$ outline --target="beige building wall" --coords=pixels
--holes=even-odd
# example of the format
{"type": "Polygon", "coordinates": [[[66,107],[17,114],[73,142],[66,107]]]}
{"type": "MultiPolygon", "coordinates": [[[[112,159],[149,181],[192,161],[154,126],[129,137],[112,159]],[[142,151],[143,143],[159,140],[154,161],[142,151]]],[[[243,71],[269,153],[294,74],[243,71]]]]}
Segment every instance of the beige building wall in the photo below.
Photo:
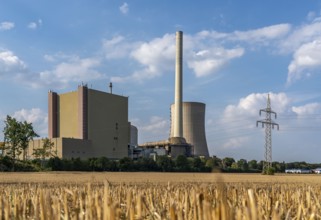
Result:
{"type": "Polygon", "coordinates": [[[128,156],[129,131],[130,129],[128,121],[128,98],[126,97],[116,95],[95,90],[88,89],[88,139],[92,141],[93,155],[97,157],[101,156],[105,156],[109,158],[122,158],[128,156]]]}
{"type": "Polygon", "coordinates": [[[99,157],[104,156],[108,158],[117,159],[128,156],[128,145],[130,141],[130,124],[128,121],[128,97],[121,96],[96,90],[90,89],[85,86],[79,86],[77,91],[57,95],[50,91],[48,97],[48,114],[50,119],[49,124],[49,129],[52,139],[57,143],[56,145],[59,152],[59,157],[67,158],[74,157],[86,158],[91,157],[99,157]],[[54,138],[54,131],[57,131],[57,138],[54,138]],[[57,115],[54,114],[56,108],[57,115]],[[56,95],[56,104],[54,97],[56,95]]]}
{"type": "MultiPolygon", "coordinates": [[[[28,150],[26,155],[27,159],[33,159],[35,158],[33,154],[35,149],[38,149],[43,148],[43,141],[42,139],[38,139],[29,142],[28,150]]],[[[53,138],[49,140],[53,143],[54,143],[54,145],[51,152],[61,158],[62,158],[62,139],[60,138],[53,138]]]]}
{"type": "MultiPolygon", "coordinates": [[[[70,138],[53,138],[49,140],[54,144],[54,145],[51,151],[53,153],[52,154],[56,155],[60,158],[64,158],[68,159],[75,158],[80,158],[85,159],[93,157],[92,150],[92,143],[90,140],[86,140],[70,138]]],[[[43,148],[43,140],[41,139],[37,139],[39,140],[34,140],[30,142],[29,141],[29,145],[27,153],[27,159],[33,159],[35,158],[33,154],[35,149],[43,148]]]]}
{"type": "Polygon", "coordinates": [[[78,101],[78,91],[74,91],[76,92],[71,92],[59,95],[58,102],[58,137],[77,138],[79,138],[78,125],[78,106],[79,108],[78,101]]]}

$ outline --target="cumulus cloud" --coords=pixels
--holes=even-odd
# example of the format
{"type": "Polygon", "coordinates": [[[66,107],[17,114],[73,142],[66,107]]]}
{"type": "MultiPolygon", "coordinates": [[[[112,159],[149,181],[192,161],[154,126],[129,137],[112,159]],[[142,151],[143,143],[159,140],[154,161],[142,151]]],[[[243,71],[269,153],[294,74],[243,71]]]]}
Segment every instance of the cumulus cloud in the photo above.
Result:
{"type": "Polygon", "coordinates": [[[293,56],[293,60],[291,62],[288,67],[288,72],[287,83],[290,84],[300,79],[304,76],[308,76],[316,69],[320,70],[321,64],[321,39],[308,43],[304,44],[297,49],[293,56]]]}
{"type": "Polygon", "coordinates": [[[15,25],[13,22],[9,22],[5,21],[7,22],[1,22],[0,25],[0,31],[3,31],[12,29],[16,26],[15,25]]]}
{"type": "MultiPolygon", "coordinates": [[[[223,120],[227,121],[231,120],[235,120],[235,118],[244,117],[249,117],[258,116],[259,109],[263,109],[267,107],[267,100],[268,94],[266,93],[253,93],[245,97],[240,99],[238,104],[234,105],[229,105],[225,108],[223,120]]],[[[279,113],[283,113],[287,111],[289,107],[291,100],[285,93],[269,93],[272,107],[273,110],[279,113]]]]}
{"type": "Polygon", "coordinates": [[[128,57],[128,56],[133,49],[135,48],[137,43],[130,43],[126,41],[125,37],[119,35],[117,36],[116,36],[111,39],[104,39],[103,42],[103,48],[106,59],[118,59],[128,57]]]}
{"type": "Polygon", "coordinates": [[[120,12],[123,14],[127,14],[129,11],[129,6],[126,2],[122,4],[119,8],[120,12]]]}
{"type": "Polygon", "coordinates": [[[42,136],[43,137],[47,135],[47,130],[48,118],[47,113],[46,113],[42,110],[38,108],[34,108],[30,109],[22,109],[15,112],[14,111],[13,117],[17,119],[19,121],[26,121],[33,124],[34,129],[38,135],[42,136]]]}
{"type": "MultiPolygon", "coordinates": [[[[259,116],[259,110],[267,108],[267,101],[268,93],[253,93],[239,99],[236,103],[229,105],[224,109],[222,117],[218,120],[214,127],[220,127],[212,132],[214,136],[213,140],[216,140],[216,148],[217,152],[221,151],[224,155],[227,151],[232,154],[239,152],[236,157],[246,157],[244,152],[249,151],[255,154],[259,153],[258,148],[254,147],[256,142],[260,141],[261,135],[257,136],[258,132],[263,130],[256,128],[256,120],[264,119],[265,115],[259,116]]],[[[287,112],[290,107],[291,99],[284,93],[269,93],[270,97],[272,110],[280,114],[287,112]]]]}
{"type": "Polygon", "coordinates": [[[244,49],[242,48],[229,49],[219,48],[212,48],[209,50],[204,50],[197,52],[195,52],[193,58],[191,58],[188,62],[188,67],[194,70],[195,74],[197,77],[201,77],[206,76],[218,71],[219,69],[225,65],[231,60],[235,58],[241,57],[244,53],[244,49]]]}
{"type": "Polygon", "coordinates": [[[63,62],[58,64],[53,70],[44,71],[39,73],[40,79],[40,83],[45,83],[48,85],[54,85],[55,87],[62,88],[66,87],[69,83],[74,82],[87,81],[100,79],[105,77],[94,68],[101,64],[99,60],[92,58],[86,58],[82,59],[78,57],[74,57],[73,59],[67,62],[63,62]]]}
{"type": "MultiPolygon", "coordinates": [[[[161,38],[157,38],[152,40],[148,42],[138,42],[132,43],[132,48],[129,48],[129,46],[120,46],[123,48],[131,49],[129,58],[135,60],[142,67],[134,71],[131,75],[123,77],[112,77],[112,80],[117,82],[130,81],[142,82],[144,80],[154,78],[159,76],[162,74],[174,69],[175,55],[175,48],[174,35],[170,34],[166,34],[161,38]]],[[[113,41],[113,45],[123,39],[118,38],[118,41],[117,39],[113,41]]]]}
{"type": "Polygon", "coordinates": [[[26,66],[24,62],[10,50],[0,50],[0,77],[8,76],[10,77],[18,73],[25,72],[26,70],[26,66]]]}
{"type": "Polygon", "coordinates": [[[296,82],[300,79],[305,78],[317,73],[321,68],[321,60],[319,51],[321,47],[321,17],[316,17],[316,14],[310,11],[307,17],[307,22],[297,27],[292,28],[288,35],[287,35],[281,40],[277,46],[280,54],[293,54],[292,59],[288,66],[287,84],[288,86],[296,82]]]}
{"type": "Polygon", "coordinates": [[[137,61],[145,67],[143,70],[139,70],[134,73],[134,78],[138,79],[149,78],[153,78],[160,75],[163,71],[167,71],[173,69],[174,63],[175,51],[175,47],[173,39],[173,35],[166,34],[161,38],[157,38],[147,43],[142,43],[136,50],[132,51],[131,56],[137,61]]]}
{"type": "MultiPolygon", "coordinates": [[[[212,128],[210,137],[216,144],[215,148],[217,153],[222,154],[230,153],[236,157],[247,157],[249,151],[254,152],[263,156],[264,136],[264,129],[256,128],[256,121],[265,118],[265,113],[259,116],[259,110],[267,107],[267,93],[253,93],[239,99],[236,103],[226,106],[222,116],[212,127],[216,127],[217,129],[212,128]],[[262,145],[262,149],[257,147],[262,145]]],[[[320,130],[318,125],[312,125],[310,120],[321,120],[321,103],[316,102],[299,105],[296,104],[296,99],[291,98],[288,94],[282,93],[269,93],[270,97],[272,110],[276,112],[278,117],[275,119],[273,116],[272,120],[280,125],[280,130],[273,135],[278,148],[273,150],[274,154],[283,154],[287,150],[293,149],[294,145],[297,152],[305,152],[307,145],[312,144],[307,140],[302,141],[303,135],[311,136],[311,132],[320,130]],[[300,135],[295,135],[299,133],[292,133],[300,131],[300,135]]],[[[294,160],[290,157],[284,156],[280,158],[294,160]]],[[[300,103],[308,101],[308,100],[299,100],[300,103]]]]}
{"type": "MultiPolygon", "coordinates": [[[[245,31],[237,31],[229,33],[225,33],[205,30],[192,35],[184,35],[184,62],[190,70],[194,73],[196,77],[206,77],[216,73],[223,67],[227,65],[233,60],[242,57],[245,53],[246,49],[246,45],[269,45],[270,42],[274,42],[287,35],[291,29],[291,25],[287,24],[278,24],[257,29],[245,31]],[[228,48],[223,45],[230,43],[228,48]],[[240,42],[245,45],[240,46],[240,42]]],[[[143,42],[128,42],[123,36],[117,36],[109,40],[104,40],[103,45],[107,59],[120,59],[122,58],[133,59],[140,64],[141,68],[136,70],[129,75],[125,76],[116,76],[111,79],[114,81],[120,82],[133,81],[142,82],[143,80],[152,79],[170,71],[173,71],[175,67],[175,34],[166,34],[162,37],[143,42]],[[130,54],[130,56],[125,55],[130,54]]]]}
{"type": "Polygon", "coordinates": [[[294,52],[304,44],[314,41],[317,39],[320,39],[321,35],[321,20],[317,19],[316,19],[309,23],[305,24],[295,28],[293,30],[290,34],[281,41],[279,46],[280,52],[285,53],[290,53],[294,52]]]}
{"type": "Polygon", "coordinates": [[[62,54],[49,55],[45,55],[45,59],[51,62],[56,62],[55,66],[50,70],[46,70],[37,73],[30,71],[24,61],[23,61],[16,55],[12,51],[8,50],[0,50],[0,77],[7,79],[12,79],[16,83],[20,83],[28,86],[34,88],[45,87],[43,86],[58,88],[64,88],[71,83],[76,82],[87,82],[93,80],[97,80],[107,77],[96,70],[100,64],[100,59],[94,58],[80,58],[77,56],[70,56],[62,54]]]}
{"type": "Polygon", "coordinates": [[[292,111],[296,113],[299,116],[304,116],[309,115],[320,114],[321,112],[321,104],[319,103],[308,103],[308,104],[301,106],[294,106],[292,107],[292,111]]]}

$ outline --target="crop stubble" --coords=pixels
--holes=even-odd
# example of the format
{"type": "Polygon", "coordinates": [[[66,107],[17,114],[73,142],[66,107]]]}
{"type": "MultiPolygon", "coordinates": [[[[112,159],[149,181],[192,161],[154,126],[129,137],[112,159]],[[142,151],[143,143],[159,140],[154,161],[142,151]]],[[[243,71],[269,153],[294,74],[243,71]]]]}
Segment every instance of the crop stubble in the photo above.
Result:
{"type": "Polygon", "coordinates": [[[51,172],[49,173],[0,173],[0,219],[206,219],[321,219],[321,175],[285,175],[265,176],[257,174],[179,173],[103,173],[51,172]]]}

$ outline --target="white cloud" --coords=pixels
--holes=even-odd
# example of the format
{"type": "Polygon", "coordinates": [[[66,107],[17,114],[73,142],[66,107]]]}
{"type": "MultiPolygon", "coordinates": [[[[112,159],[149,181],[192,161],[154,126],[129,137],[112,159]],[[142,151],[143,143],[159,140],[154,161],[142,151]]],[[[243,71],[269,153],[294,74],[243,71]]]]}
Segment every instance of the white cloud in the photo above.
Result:
{"type": "Polygon", "coordinates": [[[30,29],[34,30],[41,26],[42,24],[42,20],[40,19],[36,22],[30,22],[27,27],[30,29]]]}
{"type": "Polygon", "coordinates": [[[321,22],[318,18],[314,19],[311,23],[305,24],[296,28],[286,37],[281,41],[279,46],[279,50],[284,53],[290,53],[294,52],[304,44],[312,42],[318,39],[320,39],[321,35],[321,22]]]}
{"type": "Polygon", "coordinates": [[[288,35],[291,29],[291,25],[289,24],[275,24],[277,25],[273,25],[251,30],[243,31],[236,31],[229,33],[225,33],[214,31],[204,30],[196,34],[195,37],[200,40],[220,40],[224,42],[228,41],[232,41],[245,42],[252,44],[257,43],[269,44],[269,42],[273,40],[277,40],[288,35]]]}
{"type": "MultiPolygon", "coordinates": [[[[261,109],[263,109],[267,107],[267,93],[253,93],[244,98],[241,98],[238,104],[236,105],[230,105],[225,108],[223,120],[226,121],[234,120],[241,117],[245,118],[252,117],[258,117],[259,111],[261,109]]],[[[284,93],[270,93],[271,107],[275,112],[282,113],[286,112],[289,108],[289,103],[290,105],[291,99],[284,93]]]]}
{"type": "Polygon", "coordinates": [[[195,51],[193,58],[191,58],[188,62],[188,67],[194,70],[195,73],[197,77],[201,77],[209,75],[216,72],[222,67],[228,63],[231,60],[235,58],[241,57],[244,53],[244,49],[242,48],[229,49],[219,48],[212,48],[209,50],[203,50],[196,53],[195,51]]]}
{"type": "Polygon", "coordinates": [[[255,42],[259,42],[264,44],[268,44],[270,40],[278,39],[288,34],[291,29],[291,25],[287,24],[276,24],[278,25],[274,25],[261,28],[247,31],[236,31],[229,36],[230,39],[238,41],[246,41],[252,44],[255,42]]]}
{"type": "MultiPolygon", "coordinates": [[[[139,63],[142,68],[139,69],[133,72],[131,75],[123,77],[111,77],[114,82],[131,81],[141,82],[144,80],[154,78],[175,68],[174,59],[175,61],[175,46],[174,41],[175,37],[171,34],[165,34],[162,38],[158,38],[154,39],[149,42],[141,42],[143,43],[136,42],[132,44],[132,46],[129,58],[133,59],[139,63]]],[[[117,43],[123,39],[113,40],[113,44],[117,43]]],[[[129,49],[126,45],[121,47],[129,49]]]]}
{"type": "Polygon", "coordinates": [[[96,59],[90,58],[81,59],[75,56],[73,59],[66,62],[59,63],[53,70],[49,70],[40,72],[39,76],[41,77],[39,82],[41,86],[42,82],[48,85],[53,85],[57,88],[62,88],[66,87],[69,83],[76,82],[82,82],[80,81],[86,82],[91,80],[95,80],[100,79],[105,77],[103,75],[94,69],[100,64],[100,61],[96,59]]]}
{"type": "Polygon", "coordinates": [[[33,22],[32,22],[28,24],[28,28],[31,29],[36,29],[37,27],[37,23],[33,22]]]}
{"type": "Polygon", "coordinates": [[[45,59],[52,62],[58,62],[55,67],[51,70],[46,70],[39,73],[32,72],[28,70],[26,64],[17,56],[11,51],[6,50],[0,50],[0,77],[11,79],[13,79],[14,82],[24,84],[33,88],[45,87],[64,88],[71,83],[78,82],[87,82],[93,80],[101,79],[106,77],[95,69],[100,65],[100,59],[92,58],[80,58],[76,56],[70,56],[62,54],[50,55],[45,55],[45,59]]]}
{"type": "MultiPolygon", "coordinates": [[[[249,159],[256,158],[263,158],[264,152],[264,130],[260,127],[256,129],[256,120],[265,120],[265,113],[259,116],[259,110],[267,108],[267,93],[253,93],[240,99],[234,104],[227,106],[224,111],[222,117],[213,124],[208,126],[207,132],[210,130],[211,136],[206,137],[215,143],[215,154],[249,159]]],[[[272,120],[280,125],[280,131],[273,131],[273,158],[278,158],[274,160],[288,160],[292,161],[297,159],[301,154],[306,153],[307,146],[314,145],[314,141],[310,141],[308,137],[312,136],[314,131],[317,131],[319,126],[315,124],[311,124],[311,120],[320,120],[321,108],[321,103],[310,103],[294,106],[295,99],[290,98],[286,93],[270,93],[271,109],[276,112],[278,117],[275,119],[273,114],[272,120]],[[301,152],[296,155],[286,154],[287,150],[301,152]]]]}
{"type": "MultiPolygon", "coordinates": [[[[194,35],[184,35],[184,47],[183,51],[184,57],[183,63],[187,63],[187,67],[193,71],[196,77],[205,77],[217,73],[223,67],[236,58],[242,57],[245,53],[246,48],[239,46],[239,43],[245,42],[253,47],[256,45],[268,45],[270,42],[278,40],[288,34],[291,29],[290,24],[280,24],[247,31],[238,31],[230,33],[222,33],[215,31],[204,30],[194,35]],[[223,46],[228,42],[236,43],[236,46],[230,45],[228,49],[223,46]]],[[[112,77],[112,81],[123,82],[133,81],[140,82],[157,77],[165,73],[174,71],[175,67],[175,38],[174,34],[166,34],[160,38],[156,38],[146,42],[127,42],[125,38],[121,36],[114,37],[113,39],[104,41],[103,45],[107,59],[115,59],[126,58],[133,59],[139,63],[141,68],[134,71],[129,75],[125,76],[116,76],[112,77]],[[130,53],[130,57],[125,55],[130,53]]]]}
{"type": "Polygon", "coordinates": [[[26,66],[24,62],[11,51],[7,50],[0,50],[0,77],[3,76],[13,76],[19,73],[27,71],[26,70],[26,66]]]}
{"type": "Polygon", "coordinates": [[[320,114],[321,112],[321,104],[319,103],[308,103],[308,104],[301,106],[296,107],[294,106],[292,107],[292,111],[296,113],[299,117],[300,116],[304,115],[303,116],[316,114],[320,114]]]}
{"type": "Polygon", "coordinates": [[[109,40],[105,39],[104,41],[103,39],[103,48],[106,59],[118,59],[128,57],[131,51],[135,48],[137,43],[127,43],[125,37],[118,35],[120,36],[116,36],[109,40]]]}
{"type": "Polygon", "coordinates": [[[120,12],[123,14],[127,14],[129,11],[129,6],[126,2],[122,4],[119,8],[120,12]]]}
{"type": "Polygon", "coordinates": [[[244,144],[245,145],[249,142],[250,138],[248,137],[237,137],[229,139],[223,144],[223,148],[225,149],[232,150],[241,149],[239,148],[244,148],[244,144]]]}
{"type": "Polygon", "coordinates": [[[131,56],[135,59],[140,63],[144,65],[150,67],[148,68],[154,71],[158,71],[162,69],[168,69],[168,65],[166,64],[174,64],[173,62],[175,55],[175,53],[174,36],[170,34],[166,34],[161,38],[157,38],[147,43],[142,43],[138,48],[133,51],[132,50],[131,56]]]}
{"type": "Polygon", "coordinates": [[[288,74],[287,83],[290,84],[300,79],[304,76],[309,76],[313,70],[317,68],[320,69],[321,67],[321,39],[308,43],[304,44],[299,48],[296,51],[293,56],[293,60],[291,62],[288,67],[288,74]]]}
{"type": "Polygon", "coordinates": [[[12,22],[1,22],[0,25],[0,31],[5,30],[9,30],[14,28],[15,26],[16,25],[12,22]]]}
{"type": "Polygon", "coordinates": [[[33,124],[33,127],[36,132],[39,135],[43,137],[47,135],[47,130],[48,118],[47,113],[38,108],[33,108],[31,109],[22,109],[18,111],[14,112],[13,116],[11,116],[15,118],[19,121],[26,121],[33,124]]]}

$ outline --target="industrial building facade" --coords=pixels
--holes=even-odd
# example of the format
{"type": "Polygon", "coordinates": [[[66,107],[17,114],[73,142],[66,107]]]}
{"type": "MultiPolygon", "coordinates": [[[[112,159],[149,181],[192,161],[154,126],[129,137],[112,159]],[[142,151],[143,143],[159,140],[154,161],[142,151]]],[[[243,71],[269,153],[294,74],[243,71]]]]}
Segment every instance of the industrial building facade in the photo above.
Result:
{"type": "MultiPolygon", "coordinates": [[[[128,156],[128,145],[130,141],[130,129],[131,125],[128,121],[128,97],[121,96],[91,89],[86,86],[79,86],[77,91],[60,94],[50,91],[48,94],[48,136],[54,144],[54,150],[57,152],[57,156],[63,158],[83,158],[100,157],[104,156],[113,159],[119,159],[128,156]]],[[[41,140],[36,140],[30,143],[28,153],[31,158],[33,149],[42,147],[41,140]]]]}

